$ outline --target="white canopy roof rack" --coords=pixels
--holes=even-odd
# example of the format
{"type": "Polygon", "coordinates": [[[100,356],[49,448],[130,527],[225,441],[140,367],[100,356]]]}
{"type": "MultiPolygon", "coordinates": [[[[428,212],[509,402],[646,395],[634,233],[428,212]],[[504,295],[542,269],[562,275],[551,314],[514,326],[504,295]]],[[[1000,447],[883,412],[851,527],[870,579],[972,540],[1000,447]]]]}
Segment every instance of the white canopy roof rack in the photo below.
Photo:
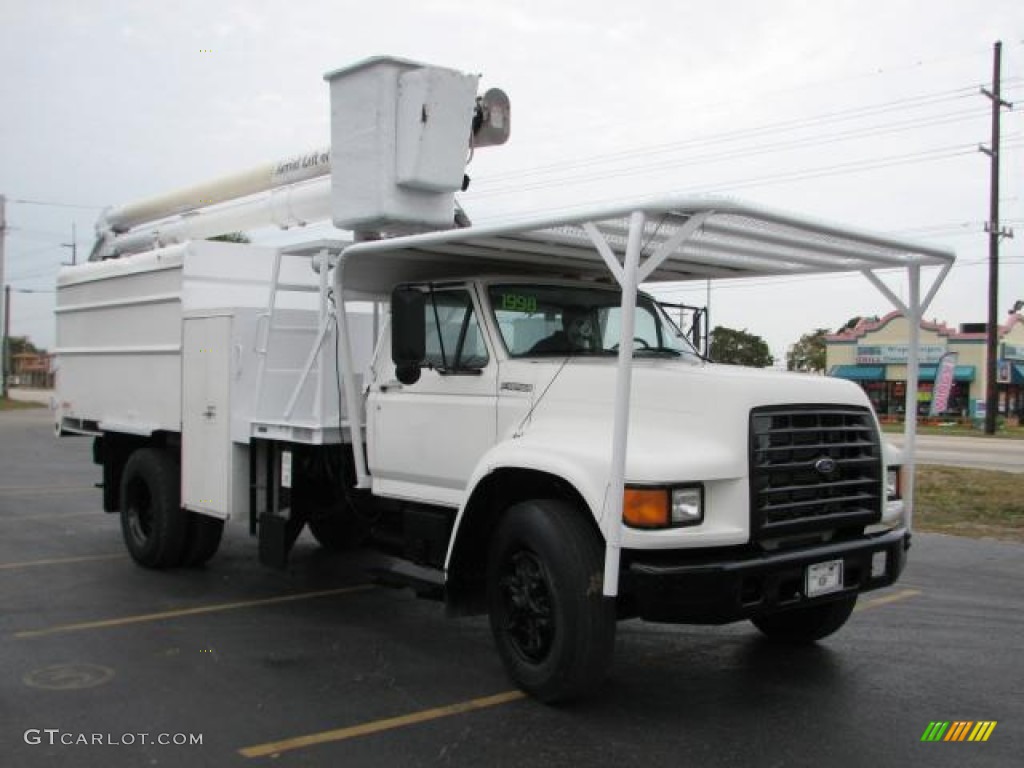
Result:
{"type": "Polygon", "coordinates": [[[386,291],[405,268],[417,273],[416,262],[428,261],[432,271],[439,268],[465,276],[489,273],[523,271],[583,277],[607,277],[609,268],[618,278],[627,248],[633,214],[640,213],[644,219],[639,231],[641,253],[640,282],[680,281],[877,270],[897,267],[949,265],[955,257],[951,251],[788,215],[724,199],[698,197],[664,199],[503,224],[467,228],[354,244],[344,252],[347,289],[386,291]]]}
{"type": "MultiPolygon", "coordinates": [[[[398,282],[504,273],[523,273],[590,278],[612,278],[622,287],[622,338],[631,338],[637,288],[640,283],[849,272],[860,272],[908,318],[910,331],[905,414],[917,414],[919,326],[923,315],[955,260],[953,251],[781,213],[727,199],[692,197],[651,200],[523,221],[357,243],[343,250],[336,276],[339,298],[350,292],[383,294],[398,282]],[[902,301],[875,273],[880,269],[906,268],[909,287],[907,302],[902,301]],[[926,296],[921,295],[921,268],[939,267],[926,296]]],[[[602,524],[607,542],[604,593],[616,595],[632,362],[632,345],[620,345],[608,506],[603,512],[602,524]]],[[[905,420],[906,501],[912,510],[916,419],[905,420]]],[[[347,374],[345,384],[350,402],[355,402],[355,379],[347,374]]],[[[357,455],[357,474],[365,481],[365,467],[357,455]]],[[[347,328],[341,327],[341,343],[347,348],[347,328]]]]}

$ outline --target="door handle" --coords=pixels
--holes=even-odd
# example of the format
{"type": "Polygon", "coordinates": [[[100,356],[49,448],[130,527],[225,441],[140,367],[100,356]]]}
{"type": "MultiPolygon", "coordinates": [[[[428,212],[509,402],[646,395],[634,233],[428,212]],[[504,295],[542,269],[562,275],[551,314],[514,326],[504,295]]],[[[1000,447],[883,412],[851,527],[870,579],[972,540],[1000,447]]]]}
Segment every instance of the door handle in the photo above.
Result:
{"type": "Polygon", "coordinates": [[[387,382],[380,385],[380,392],[399,391],[403,389],[404,385],[400,382],[396,380],[392,380],[387,382]]]}

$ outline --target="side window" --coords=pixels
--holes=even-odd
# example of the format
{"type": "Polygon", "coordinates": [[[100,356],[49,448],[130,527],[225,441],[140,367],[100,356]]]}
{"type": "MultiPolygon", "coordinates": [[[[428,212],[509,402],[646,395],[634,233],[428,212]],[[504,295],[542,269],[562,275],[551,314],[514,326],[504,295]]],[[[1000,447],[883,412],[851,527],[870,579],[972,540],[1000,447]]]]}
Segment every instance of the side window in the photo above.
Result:
{"type": "Polygon", "coordinates": [[[429,296],[425,306],[426,336],[426,362],[430,367],[452,370],[472,370],[484,368],[490,360],[483,335],[469,293],[463,290],[434,291],[432,302],[429,296]]]}
{"type": "MultiPolygon", "coordinates": [[[[634,346],[657,348],[661,346],[659,328],[656,318],[648,308],[639,305],[636,310],[634,322],[634,346]]],[[[610,307],[603,313],[602,324],[602,342],[605,348],[611,348],[618,344],[621,331],[621,311],[619,307],[610,307]]]]}

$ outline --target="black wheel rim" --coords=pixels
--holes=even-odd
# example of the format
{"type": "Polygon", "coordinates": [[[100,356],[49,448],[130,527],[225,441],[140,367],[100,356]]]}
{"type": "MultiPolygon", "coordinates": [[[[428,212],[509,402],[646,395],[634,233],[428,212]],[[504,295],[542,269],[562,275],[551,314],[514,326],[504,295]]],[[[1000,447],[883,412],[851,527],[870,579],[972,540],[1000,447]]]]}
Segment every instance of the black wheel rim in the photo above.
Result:
{"type": "Polygon", "coordinates": [[[126,503],[129,530],[133,540],[140,546],[144,546],[148,541],[152,531],[153,523],[153,514],[152,503],[149,491],[145,484],[140,482],[134,482],[129,485],[126,503]]]}
{"type": "Polygon", "coordinates": [[[520,550],[513,553],[506,561],[499,580],[499,588],[503,609],[503,624],[505,633],[516,653],[529,662],[535,663],[543,661],[549,653],[554,640],[556,628],[549,584],[542,564],[535,554],[527,550],[520,550]]]}

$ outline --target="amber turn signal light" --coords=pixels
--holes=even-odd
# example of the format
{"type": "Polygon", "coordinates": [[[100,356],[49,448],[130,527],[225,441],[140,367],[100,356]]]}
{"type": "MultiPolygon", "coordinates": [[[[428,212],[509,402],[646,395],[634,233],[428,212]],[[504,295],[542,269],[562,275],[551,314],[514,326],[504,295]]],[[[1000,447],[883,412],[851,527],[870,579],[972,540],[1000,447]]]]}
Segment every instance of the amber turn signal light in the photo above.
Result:
{"type": "Polygon", "coordinates": [[[639,528],[666,528],[669,524],[669,494],[667,489],[648,489],[626,488],[624,492],[623,507],[623,521],[629,526],[639,528]]]}

